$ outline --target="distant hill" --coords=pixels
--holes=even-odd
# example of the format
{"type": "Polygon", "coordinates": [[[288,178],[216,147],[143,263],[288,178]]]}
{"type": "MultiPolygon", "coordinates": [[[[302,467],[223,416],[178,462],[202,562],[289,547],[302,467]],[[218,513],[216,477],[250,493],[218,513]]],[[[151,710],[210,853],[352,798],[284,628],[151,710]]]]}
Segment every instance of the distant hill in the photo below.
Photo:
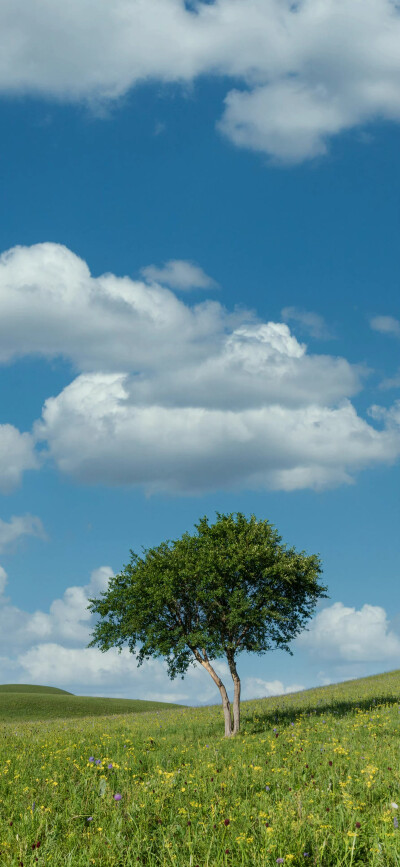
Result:
{"type": "Polygon", "coordinates": [[[136,714],[145,712],[166,711],[179,708],[183,706],[169,703],[143,700],[77,696],[57,688],[36,685],[12,684],[0,685],[0,723],[15,721],[16,722],[89,717],[112,716],[123,714],[136,714]]]}
{"type": "Polygon", "coordinates": [[[38,693],[42,694],[49,693],[53,693],[69,695],[73,695],[74,694],[58,688],[46,686],[23,684],[4,684],[0,686],[0,693],[38,693]]]}

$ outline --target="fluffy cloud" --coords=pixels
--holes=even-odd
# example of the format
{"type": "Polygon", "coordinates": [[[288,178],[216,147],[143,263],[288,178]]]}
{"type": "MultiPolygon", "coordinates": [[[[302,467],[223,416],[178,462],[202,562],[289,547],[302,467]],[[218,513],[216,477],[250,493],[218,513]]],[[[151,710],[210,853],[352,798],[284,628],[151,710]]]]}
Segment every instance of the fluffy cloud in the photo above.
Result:
{"type": "Polygon", "coordinates": [[[0,609],[0,647],[8,648],[10,643],[16,648],[27,647],[38,641],[52,642],[61,640],[67,645],[86,644],[90,641],[92,616],[88,610],[88,599],[98,595],[107,587],[109,579],[113,574],[111,567],[104,566],[94,571],[88,584],[83,586],[79,585],[68,587],[61,599],[57,599],[52,602],[48,612],[38,610],[30,614],[12,605],[4,604],[0,609]]]}
{"type": "MultiPolygon", "coordinates": [[[[144,485],[148,491],[196,492],[239,486],[290,490],[303,487],[319,488],[351,481],[352,474],[363,467],[396,460],[400,452],[399,420],[394,412],[383,412],[384,430],[378,430],[359,416],[349,399],[360,390],[366,370],[339,357],[309,354],[306,345],[298,342],[284,322],[259,322],[254,314],[238,311],[231,313],[215,300],[193,305],[178,299],[169,288],[108,274],[92,278],[87,264],[62,245],[48,243],[10,249],[0,260],[0,341],[3,361],[27,354],[68,357],[81,373],[62,393],[45,401],[41,420],[35,425],[35,438],[47,442],[48,453],[62,470],[88,483],[144,485]]],[[[14,433],[25,446],[34,461],[30,435],[14,433]]],[[[6,473],[14,467],[7,454],[6,473]]],[[[371,417],[378,418],[379,410],[375,407],[371,417]]]]}
{"type": "Polygon", "coordinates": [[[37,469],[39,465],[38,457],[35,453],[34,448],[34,442],[32,436],[28,433],[22,433],[13,426],[9,424],[0,425],[0,492],[7,494],[21,483],[23,472],[30,469],[37,469]]]}
{"type": "Polygon", "coordinates": [[[195,1],[189,5],[182,0],[147,0],[146,4],[130,0],[98,0],[95,6],[90,0],[70,0],[67,6],[58,0],[43,0],[39,5],[27,0],[3,0],[0,12],[0,90],[6,94],[37,93],[69,101],[85,100],[94,103],[117,99],[136,84],[146,80],[187,83],[204,74],[234,80],[236,88],[228,91],[219,127],[236,145],[262,151],[282,161],[296,162],[326,153],[328,140],[338,133],[380,118],[398,122],[400,115],[400,12],[395,0],[274,0],[216,0],[212,3],[195,1]]]}
{"type": "Polygon", "coordinates": [[[27,535],[34,536],[42,539],[46,539],[46,534],[40,518],[30,515],[23,516],[13,516],[8,523],[0,519],[0,551],[3,551],[5,547],[18,541],[22,536],[27,535]]]}
{"type": "Polygon", "coordinates": [[[306,487],[318,488],[350,481],[350,472],[370,464],[394,460],[400,452],[400,438],[397,424],[379,432],[361,419],[349,401],[344,401],[339,408],[322,407],[315,404],[299,408],[268,403],[250,409],[224,410],[198,406],[173,407],[156,404],[144,406],[134,401],[134,384],[124,375],[81,375],[57,397],[46,400],[42,423],[37,425],[37,435],[46,439],[52,456],[61,470],[86,483],[145,485],[147,491],[165,491],[187,493],[240,486],[289,490],[306,487]]]}
{"type": "Polygon", "coordinates": [[[381,607],[365,604],[359,611],[352,607],[347,607],[340,602],[336,602],[318,613],[310,623],[309,631],[301,634],[294,642],[299,648],[308,650],[319,658],[337,662],[359,663],[368,662],[380,662],[398,659],[400,651],[400,638],[390,629],[385,610],[381,607]]]}
{"type": "Polygon", "coordinates": [[[202,289],[215,288],[216,284],[214,280],[207,275],[199,266],[189,261],[183,260],[170,260],[161,268],[151,265],[142,268],[141,272],[148,282],[155,282],[163,284],[173,289],[187,291],[195,288],[202,289]]]}
{"type": "Polygon", "coordinates": [[[382,333],[392,335],[390,336],[400,337],[400,321],[395,318],[391,316],[377,316],[370,319],[370,324],[372,329],[382,333]]]}

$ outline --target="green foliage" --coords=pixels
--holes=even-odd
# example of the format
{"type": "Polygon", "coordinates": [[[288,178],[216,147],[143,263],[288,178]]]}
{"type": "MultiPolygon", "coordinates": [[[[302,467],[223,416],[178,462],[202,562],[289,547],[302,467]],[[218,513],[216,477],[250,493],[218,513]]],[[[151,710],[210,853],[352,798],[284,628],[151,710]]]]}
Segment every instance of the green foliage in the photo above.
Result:
{"type": "Polygon", "coordinates": [[[217,513],[217,520],[212,526],[204,516],[196,526],[196,534],[185,533],[179,540],[164,542],[156,547],[144,550],[142,558],[132,551],[130,563],[110,581],[108,589],[97,599],[90,599],[90,610],[100,616],[90,646],[97,645],[104,651],[114,646],[120,648],[127,644],[139,663],[150,657],[165,657],[171,679],[179,674],[183,676],[190,664],[195,664],[194,650],[200,651],[212,660],[245,651],[261,654],[277,646],[291,653],[289,642],[305,628],[305,623],[314,611],[317,599],[326,596],[326,588],[316,581],[321,571],[319,556],[308,556],[282,544],[281,537],[268,521],[256,519],[254,515],[248,520],[242,513],[223,515],[217,513]]]}

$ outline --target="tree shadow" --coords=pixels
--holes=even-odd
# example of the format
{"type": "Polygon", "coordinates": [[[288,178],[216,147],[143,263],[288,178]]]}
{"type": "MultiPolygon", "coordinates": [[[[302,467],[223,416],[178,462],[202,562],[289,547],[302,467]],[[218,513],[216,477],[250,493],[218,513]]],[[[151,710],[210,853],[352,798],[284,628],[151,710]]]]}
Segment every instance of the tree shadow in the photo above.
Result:
{"type": "Polygon", "coordinates": [[[357,708],[362,711],[375,710],[382,704],[390,705],[399,704],[400,696],[386,695],[351,700],[336,699],[314,702],[310,702],[290,707],[275,707],[265,711],[260,708],[246,712],[246,708],[242,706],[242,721],[247,733],[256,733],[261,732],[271,727],[284,726],[290,725],[301,715],[320,717],[332,713],[339,719],[349,715],[357,708]]]}

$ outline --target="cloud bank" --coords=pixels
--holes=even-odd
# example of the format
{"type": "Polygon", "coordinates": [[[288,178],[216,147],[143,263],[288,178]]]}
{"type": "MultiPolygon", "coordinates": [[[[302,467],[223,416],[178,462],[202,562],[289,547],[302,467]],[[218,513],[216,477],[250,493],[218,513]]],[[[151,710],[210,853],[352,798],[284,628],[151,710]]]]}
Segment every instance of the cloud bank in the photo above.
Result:
{"type": "MultiPolygon", "coordinates": [[[[0,361],[7,362],[25,355],[68,358],[78,375],[60,394],[47,398],[33,435],[60,470],[87,484],[141,485],[150,493],[156,491],[190,494],[219,489],[319,489],[351,482],[358,469],[396,461],[400,453],[400,416],[397,406],[383,410],[374,406],[369,416],[383,426],[379,429],[358,415],[351,399],[361,389],[366,370],[337,356],[311,354],[283,322],[262,322],[252,312],[227,310],[215,300],[191,305],[162,284],[107,274],[93,278],[85,262],[61,245],[48,243],[10,249],[0,257],[0,361]]],[[[5,482],[9,473],[14,484],[26,467],[35,465],[32,436],[3,425],[0,434],[7,428],[20,462],[4,451],[5,482]]]]}
{"type": "Polygon", "coordinates": [[[229,83],[218,128],[234,145],[262,152],[281,162],[294,163],[325,154],[332,136],[378,120],[400,121],[400,12],[396,0],[250,0],[216,0],[212,4],[196,0],[188,6],[183,0],[116,0],[111,4],[106,0],[69,0],[68,5],[57,0],[3,0],[0,11],[0,92],[8,95],[33,94],[64,101],[100,103],[118,100],[134,86],[147,81],[186,85],[205,75],[224,78],[229,83]]]}

